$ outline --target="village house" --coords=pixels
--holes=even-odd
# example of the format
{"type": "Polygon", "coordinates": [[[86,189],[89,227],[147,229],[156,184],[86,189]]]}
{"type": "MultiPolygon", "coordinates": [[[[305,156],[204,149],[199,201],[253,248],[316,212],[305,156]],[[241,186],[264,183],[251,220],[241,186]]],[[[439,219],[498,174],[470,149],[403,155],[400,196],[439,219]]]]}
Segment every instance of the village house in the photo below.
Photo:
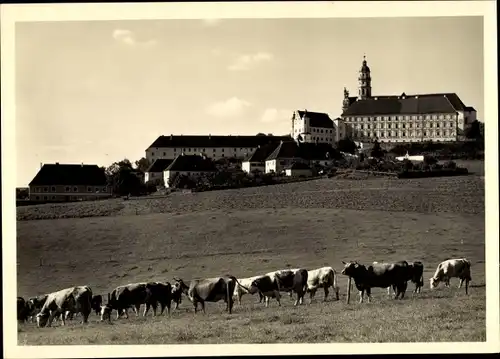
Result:
{"type": "Polygon", "coordinates": [[[285,172],[286,176],[295,177],[311,177],[313,174],[311,167],[305,163],[300,162],[296,162],[291,165],[285,167],[285,172]]]}
{"type": "Polygon", "coordinates": [[[242,163],[242,170],[250,174],[256,171],[266,173],[266,160],[269,156],[277,147],[280,143],[270,143],[265,145],[259,145],[257,149],[252,153],[245,158],[242,163]]]}
{"type": "Polygon", "coordinates": [[[165,187],[169,187],[169,180],[177,175],[184,175],[190,178],[197,178],[203,175],[216,172],[216,166],[212,160],[203,155],[189,155],[181,153],[180,155],[175,158],[169,166],[165,169],[164,174],[164,179],[165,187]]]}
{"type": "Polygon", "coordinates": [[[145,182],[164,179],[163,178],[163,176],[164,172],[173,161],[173,159],[156,159],[152,164],[145,172],[144,178],[145,182]]]}
{"type": "Polygon", "coordinates": [[[340,156],[340,153],[329,144],[321,143],[298,143],[294,141],[283,141],[268,157],[266,160],[266,173],[280,173],[287,167],[295,163],[301,162],[310,165],[308,166],[319,165],[325,167],[332,165],[333,161],[340,156]]]}
{"type": "Polygon", "coordinates": [[[258,146],[270,143],[278,143],[282,140],[290,140],[291,136],[277,136],[261,134],[253,136],[236,136],[208,135],[204,136],[198,135],[181,135],[159,136],[146,150],[146,159],[151,163],[158,159],[173,159],[182,153],[188,155],[192,155],[202,153],[208,158],[215,160],[223,158],[235,158],[242,159],[255,151],[258,146]]]}
{"type": "Polygon", "coordinates": [[[107,179],[103,168],[100,168],[96,165],[72,164],[44,164],[29,184],[29,201],[46,202],[76,201],[79,200],[94,200],[111,196],[111,192],[107,185],[107,179]]]}

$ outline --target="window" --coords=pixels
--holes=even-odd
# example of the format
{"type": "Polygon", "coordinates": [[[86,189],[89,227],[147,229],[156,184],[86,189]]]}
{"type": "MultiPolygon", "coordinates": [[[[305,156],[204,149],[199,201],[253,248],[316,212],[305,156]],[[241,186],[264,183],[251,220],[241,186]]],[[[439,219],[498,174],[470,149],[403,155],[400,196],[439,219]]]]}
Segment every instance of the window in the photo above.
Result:
{"type": "Polygon", "coordinates": [[[321,129],[320,132],[323,133],[323,129],[321,129]]]}
{"type": "Polygon", "coordinates": [[[43,187],[43,192],[48,192],[48,188],[47,187],[43,187]]]}
{"type": "Polygon", "coordinates": [[[56,187],[54,186],[51,187],[51,192],[56,192],[56,187]]]}
{"type": "Polygon", "coordinates": [[[92,187],[88,187],[87,190],[88,192],[92,192],[92,187]]]}
{"type": "Polygon", "coordinates": [[[439,119],[443,119],[445,117],[442,115],[443,114],[439,115],[439,119]]]}
{"type": "Polygon", "coordinates": [[[441,131],[437,131],[437,136],[441,136],[441,131]]]}
{"type": "Polygon", "coordinates": [[[216,152],[216,149],[214,147],[213,152],[216,152]]]}
{"type": "Polygon", "coordinates": [[[189,172],[187,172],[187,176],[190,176],[191,173],[189,172]]]}
{"type": "Polygon", "coordinates": [[[163,156],[166,156],[166,152],[163,152],[163,156]]]}
{"type": "Polygon", "coordinates": [[[440,123],[436,123],[436,127],[439,128],[440,127],[440,123]]]}
{"type": "Polygon", "coordinates": [[[425,136],[427,136],[427,131],[424,131],[423,134],[425,136]]]}
{"type": "Polygon", "coordinates": [[[44,196],[44,200],[48,200],[48,196],[44,196]]]}
{"type": "Polygon", "coordinates": [[[207,149],[203,148],[203,152],[207,151],[205,150],[207,149]]]}
{"type": "Polygon", "coordinates": [[[220,155],[223,157],[224,157],[224,154],[220,155]]]}
{"type": "Polygon", "coordinates": [[[437,115],[432,115],[432,119],[435,120],[437,119],[437,115]]]}
{"type": "Polygon", "coordinates": [[[453,122],[449,122],[449,127],[453,127],[453,122]]]}
{"type": "Polygon", "coordinates": [[[431,116],[430,118],[430,115],[426,115],[425,118],[426,120],[430,120],[431,116]]]}
{"type": "Polygon", "coordinates": [[[406,128],[406,124],[404,122],[402,125],[402,128],[406,128]]]}
{"type": "Polygon", "coordinates": [[[224,148],[223,147],[221,151],[224,152],[224,148]]]}
{"type": "Polygon", "coordinates": [[[70,187],[66,186],[68,187],[65,187],[65,192],[69,192],[70,191],[70,187]]]}
{"type": "Polygon", "coordinates": [[[36,196],[35,199],[38,200],[41,198],[38,196],[36,196]]]}
{"type": "Polygon", "coordinates": [[[77,192],[78,190],[78,188],[77,187],[73,187],[73,192],[77,192]]]}
{"type": "Polygon", "coordinates": [[[57,198],[54,196],[52,196],[51,199],[54,200],[57,198]]]}
{"type": "Polygon", "coordinates": [[[406,133],[404,130],[402,133],[403,138],[404,137],[406,137],[406,133]]]}
{"type": "Polygon", "coordinates": [[[151,156],[154,157],[155,153],[153,152],[152,151],[151,156]]]}
{"type": "Polygon", "coordinates": [[[188,148],[188,152],[191,152],[191,148],[188,148]]]}
{"type": "Polygon", "coordinates": [[[237,148],[232,149],[234,150],[235,153],[237,150],[237,148]]]}

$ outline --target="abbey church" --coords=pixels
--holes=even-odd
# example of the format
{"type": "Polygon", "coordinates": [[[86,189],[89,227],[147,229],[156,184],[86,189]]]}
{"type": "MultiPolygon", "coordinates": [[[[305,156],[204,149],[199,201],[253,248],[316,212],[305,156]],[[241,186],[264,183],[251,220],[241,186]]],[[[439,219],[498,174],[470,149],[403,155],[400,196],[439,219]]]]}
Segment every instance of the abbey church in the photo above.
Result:
{"type": "Polygon", "coordinates": [[[394,96],[372,95],[371,72],[364,57],[358,76],[358,96],[349,96],[349,91],[344,88],[344,97],[342,105],[342,114],[339,123],[339,128],[344,127],[345,136],[357,141],[372,141],[376,139],[381,142],[407,142],[435,141],[449,142],[462,140],[465,128],[476,120],[476,110],[464,104],[456,93],[414,94],[408,95],[404,93],[394,96]]]}

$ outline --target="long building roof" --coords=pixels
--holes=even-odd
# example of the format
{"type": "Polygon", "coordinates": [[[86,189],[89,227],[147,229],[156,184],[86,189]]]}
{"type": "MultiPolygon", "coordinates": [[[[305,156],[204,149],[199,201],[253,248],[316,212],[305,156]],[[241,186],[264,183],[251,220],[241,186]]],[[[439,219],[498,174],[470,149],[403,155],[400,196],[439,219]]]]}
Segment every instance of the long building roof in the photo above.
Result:
{"type": "Polygon", "coordinates": [[[159,148],[180,147],[205,148],[222,147],[226,148],[231,147],[238,148],[254,148],[272,142],[278,143],[282,140],[288,140],[292,139],[289,135],[285,136],[253,135],[255,136],[207,135],[175,135],[165,136],[161,135],[147,148],[159,148]]]}
{"type": "Polygon", "coordinates": [[[304,115],[308,118],[310,122],[309,122],[311,127],[332,128],[334,127],[332,119],[330,118],[328,114],[324,113],[316,112],[304,111],[298,110],[299,116],[303,119],[304,115]]]}
{"type": "Polygon", "coordinates": [[[107,182],[106,176],[104,170],[96,165],[68,164],[44,164],[42,167],[29,184],[29,186],[36,185],[73,185],[106,186],[107,182]]]}
{"type": "Polygon", "coordinates": [[[466,107],[456,93],[425,94],[408,95],[404,94],[397,96],[376,96],[363,100],[357,100],[357,97],[349,97],[350,106],[341,114],[344,116],[383,115],[415,114],[450,113],[458,111],[474,111],[473,107],[466,107]]]}

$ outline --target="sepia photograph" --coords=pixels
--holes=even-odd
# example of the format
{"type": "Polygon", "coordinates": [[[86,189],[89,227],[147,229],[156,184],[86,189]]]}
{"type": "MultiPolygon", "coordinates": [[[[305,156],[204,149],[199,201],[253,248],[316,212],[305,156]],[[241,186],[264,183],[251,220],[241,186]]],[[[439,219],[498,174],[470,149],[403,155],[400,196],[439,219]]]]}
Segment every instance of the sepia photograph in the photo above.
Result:
{"type": "MultiPolygon", "coordinates": [[[[378,5],[374,2],[284,3],[203,4],[196,12],[193,4],[69,4],[2,7],[2,187],[4,272],[4,342],[9,334],[10,357],[68,357],[67,351],[82,345],[81,355],[91,357],[90,348],[107,348],[110,356],[140,355],[126,347],[155,349],[159,345],[180,345],[189,353],[189,344],[232,344],[232,354],[272,353],[260,344],[324,344],[323,353],[349,353],[358,344],[385,343],[390,354],[421,342],[424,351],[499,351],[498,149],[496,49],[495,3],[490,1],[420,2],[378,5]]],[[[197,354],[226,354],[220,346],[205,346],[197,354]]],[[[305,346],[297,351],[314,354],[314,346],[305,346]]]]}

